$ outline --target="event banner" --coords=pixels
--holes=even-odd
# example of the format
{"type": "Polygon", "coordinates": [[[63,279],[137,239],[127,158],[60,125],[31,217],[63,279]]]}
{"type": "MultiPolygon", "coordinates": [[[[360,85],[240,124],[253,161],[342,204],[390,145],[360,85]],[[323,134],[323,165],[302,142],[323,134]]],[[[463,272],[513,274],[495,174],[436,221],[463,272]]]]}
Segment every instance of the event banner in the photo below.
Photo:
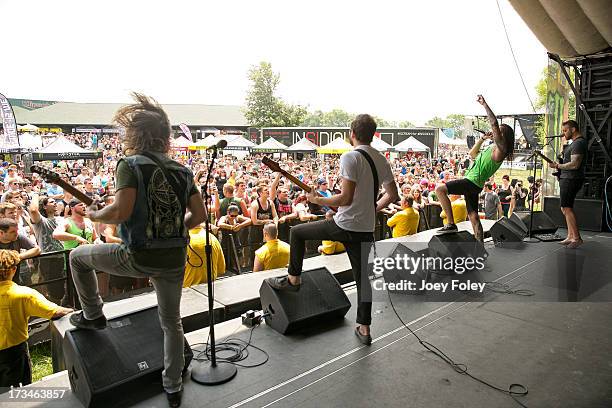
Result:
{"type": "MultiPolygon", "coordinates": [[[[308,140],[319,146],[323,146],[338,138],[342,138],[348,142],[350,135],[350,128],[299,128],[265,128],[261,129],[262,142],[272,137],[287,146],[290,146],[305,137],[308,140]]],[[[435,152],[437,146],[436,129],[432,128],[379,128],[375,136],[392,145],[396,145],[409,138],[413,137],[430,148],[430,151],[435,152]]],[[[254,128],[250,128],[251,139],[255,138],[256,133],[254,128]]]]}
{"type": "Polygon", "coordinates": [[[7,98],[2,94],[0,94],[0,110],[2,115],[3,131],[3,135],[0,141],[0,146],[5,148],[18,147],[19,143],[17,133],[17,126],[13,110],[7,98]]]}

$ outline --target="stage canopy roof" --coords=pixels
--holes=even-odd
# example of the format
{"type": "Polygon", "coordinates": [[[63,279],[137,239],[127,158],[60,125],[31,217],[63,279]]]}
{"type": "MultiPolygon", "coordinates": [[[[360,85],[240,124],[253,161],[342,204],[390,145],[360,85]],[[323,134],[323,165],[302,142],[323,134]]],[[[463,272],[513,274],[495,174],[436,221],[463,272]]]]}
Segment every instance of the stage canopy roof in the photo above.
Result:
{"type": "Polygon", "coordinates": [[[409,151],[420,152],[427,152],[430,150],[427,146],[411,136],[409,138],[394,146],[394,149],[399,152],[405,152],[409,151]]]}
{"type": "Polygon", "coordinates": [[[612,1],[608,0],[508,0],[527,25],[548,51],[567,59],[590,55],[606,51],[611,51],[612,43],[612,1]]]}
{"type": "Polygon", "coordinates": [[[34,161],[60,160],[96,159],[102,157],[102,152],[87,150],[71,142],[63,136],[60,135],[46,147],[32,153],[32,157],[34,161]]]}
{"type": "Polygon", "coordinates": [[[353,149],[353,146],[340,137],[327,144],[318,148],[316,152],[323,154],[340,154],[344,153],[353,149]]]}
{"type": "Polygon", "coordinates": [[[305,153],[314,152],[319,148],[316,144],[305,138],[302,138],[297,142],[292,145],[285,150],[286,152],[299,153],[305,153]]]}
{"type": "Polygon", "coordinates": [[[287,151],[287,147],[282,143],[271,137],[262,143],[258,145],[251,150],[254,152],[278,153],[287,151]]]}

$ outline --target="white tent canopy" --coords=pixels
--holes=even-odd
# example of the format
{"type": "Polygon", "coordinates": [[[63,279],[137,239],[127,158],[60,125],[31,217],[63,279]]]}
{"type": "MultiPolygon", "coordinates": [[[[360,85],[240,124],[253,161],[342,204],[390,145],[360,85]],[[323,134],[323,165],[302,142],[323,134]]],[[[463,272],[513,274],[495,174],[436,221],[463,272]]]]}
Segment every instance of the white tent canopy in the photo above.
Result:
{"type": "Polygon", "coordinates": [[[256,151],[261,151],[278,152],[287,150],[287,146],[286,146],[272,137],[262,143],[253,148],[256,151]]]}
{"type": "Polygon", "coordinates": [[[211,146],[215,145],[219,140],[219,138],[218,138],[213,135],[210,135],[199,141],[195,143],[190,144],[189,147],[190,150],[202,150],[206,149],[211,146]]]}
{"type": "Polygon", "coordinates": [[[181,136],[171,140],[171,146],[177,148],[186,148],[190,146],[192,143],[185,137],[181,136]]]}
{"type": "Polygon", "coordinates": [[[316,151],[318,147],[316,144],[305,138],[302,138],[297,142],[292,145],[286,149],[286,152],[293,152],[295,153],[300,152],[304,153],[309,152],[314,152],[316,151]]]}
{"type": "Polygon", "coordinates": [[[422,143],[412,136],[393,147],[397,152],[405,152],[409,151],[420,152],[427,152],[431,149],[422,143]]]}
{"type": "Polygon", "coordinates": [[[43,148],[43,144],[41,136],[28,133],[24,133],[18,136],[19,140],[19,144],[21,148],[26,149],[30,149],[35,150],[43,148]]]}
{"type": "Polygon", "coordinates": [[[227,141],[227,146],[223,150],[249,150],[257,145],[256,144],[240,135],[228,135],[221,138],[227,141]]]}
{"type": "Polygon", "coordinates": [[[466,145],[466,143],[464,140],[452,138],[448,137],[445,133],[440,130],[438,143],[440,144],[451,145],[466,145]]]}
{"type": "Polygon", "coordinates": [[[371,144],[372,147],[381,152],[385,152],[391,150],[393,150],[393,147],[389,144],[381,139],[376,137],[374,137],[371,144]]]}
{"type": "Polygon", "coordinates": [[[87,150],[73,143],[62,135],[60,135],[55,140],[45,147],[32,153],[34,160],[44,161],[49,160],[92,159],[102,157],[102,153],[100,152],[87,150]]]}

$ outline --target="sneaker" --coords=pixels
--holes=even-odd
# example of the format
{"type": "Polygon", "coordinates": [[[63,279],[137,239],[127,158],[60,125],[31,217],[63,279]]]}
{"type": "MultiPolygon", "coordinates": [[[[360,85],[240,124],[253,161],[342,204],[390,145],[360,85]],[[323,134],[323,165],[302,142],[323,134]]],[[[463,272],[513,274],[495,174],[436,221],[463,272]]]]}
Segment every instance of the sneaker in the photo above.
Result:
{"type": "Polygon", "coordinates": [[[354,332],[357,337],[362,344],[370,346],[372,342],[372,338],[371,335],[364,335],[359,331],[359,327],[357,327],[354,332]]]}
{"type": "Polygon", "coordinates": [[[170,393],[166,392],[167,399],[168,401],[169,407],[173,408],[177,408],[181,406],[182,395],[183,391],[181,389],[180,391],[172,393],[170,393]]]}
{"type": "Polygon", "coordinates": [[[91,320],[85,318],[82,311],[80,312],[74,313],[70,316],[69,320],[72,325],[76,327],[81,329],[94,330],[100,330],[106,328],[107,324],[107,319],[103,314],[101,317],[91,320]]]}
{"type": "Polygon", "coordinates": [[[447,224],[441,228],[436,232],[437,234],[438,235],[455,233],[458,232],[458,229],[456,225],[454,224],[447,224]]]}
{"type": "Polygon", "coordinates": [[[301,285],[294,285],[289,282],[288,275],[283,277],[279,277],[271,278],[266,279],[266,282],[273,288],[277,290],[292,291],[298,291],[301,285]]]}

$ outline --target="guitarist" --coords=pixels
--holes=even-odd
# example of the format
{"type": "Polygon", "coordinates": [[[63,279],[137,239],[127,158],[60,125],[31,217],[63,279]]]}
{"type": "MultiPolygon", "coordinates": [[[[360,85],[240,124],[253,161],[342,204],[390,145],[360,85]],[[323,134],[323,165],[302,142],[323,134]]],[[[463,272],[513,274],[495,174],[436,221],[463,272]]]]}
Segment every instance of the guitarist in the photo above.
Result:
{"type": "Polygon", "coordinates": [[[377,126],[373,118],[365,113],[357,116],[351,124],[350,140],[355,149],[342,155],[340,159],[340,172],[342,183],[340,194],[325,198],[317,195],[317,188],[313,186],[307,197],[309,202],[322,206],[339,207],[338,211],[331,220],[323,220],[295,226],[291,229],[290,238],[291,249],[288,276],[268,279],[268,283],[277,290],[292,291],[299,291],[305,248],[305,240],[328,240],[342,242],[347,250],[358,292],[357,326],[354,333],[363,344],[371,344],[370,324],[371,318],[372,294],[366,268],[362,268],[362,257],[368,255],[363,248],[371,246],[361,244],[374,242],[375,213],[398,199],[398,192],[390,165],[384,156],[370,146],[377,126]],[[386,194],[376,203],[376,197],[382,183],[386,194]],[[370,163],[374,165],[376,177],[372,167],[370,163]]]}
{"type": "Polygon", "coordinates": [[[565,145],[563,149],[563,164],[556,162],[551,163],[551,167],[560,170],[560,176],[559,182],[560,190],[560,198],[561,210],[565,217],[568,230],[567,238],[560,243],[570,248],[576,248],[583,243],[578,227],[575,213],[573,207],[576,195],[583,186],[585,177],[585,157],[587,150],[587,145],[586,141],[580,132],[577,122],[573,120],[568,120],[562,124],[562,129],[564,137],[567,141],[572,141],[570,145],[565,145]]]}
{"type": "Polygon", "coordinates": [[[203,222],[206,216],[204,204],[196,187],[190,170],[166,157],[170,147],[170,125],[167,115],[156,102],[141,94],[133,94],[137,103],[121,108],[113,120],[125,129],[124,148],[126,155],[117,165],[116,193],[114,203],[99,210],[95,202],[87,208],[87,214],[92,221],[108,224],[121,224],[119,229],[122,242],[79,246],[70,253],[70,262],[75,285],[84,311],[71,315],[70,321],[74,326],[84,329],[104,329],[107,323],[102,310],[103,302],[98,292],[95,270],[106,272],[113,275],[140,278],[149,277],[155,288],[158,303],[160,324],[164,334],[164,369],[162,373],[163,386],[171,408],[180,406],[182,394],[182,373],[184,369],[184,338],[180,315],[180,303],[189,238],[188,231],[203,222]]]}

